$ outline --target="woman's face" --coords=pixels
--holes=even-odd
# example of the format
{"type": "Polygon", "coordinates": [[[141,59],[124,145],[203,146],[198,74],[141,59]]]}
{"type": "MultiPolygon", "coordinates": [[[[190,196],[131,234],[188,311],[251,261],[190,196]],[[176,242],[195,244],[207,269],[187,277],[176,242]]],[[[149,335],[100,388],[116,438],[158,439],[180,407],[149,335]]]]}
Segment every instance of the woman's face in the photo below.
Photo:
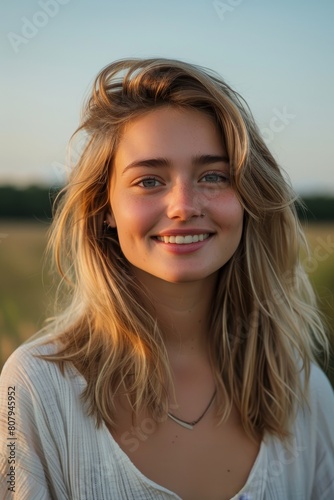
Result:
{"type": "Polygon", "coordinates": [[[243,209],[230,183],[228,157],[218,130],[213,121],[205,114],[196,110],[162,107],[135,119],[126,126],[115,156],[110,187],[111,212],[108,216],[109,225],[117,228],[121,249],[137,275],[141,276],[145,273],[169,282],[177,283],[201,280],[217,272],[231,257],[238,247],[242,233],[243,209]]]}

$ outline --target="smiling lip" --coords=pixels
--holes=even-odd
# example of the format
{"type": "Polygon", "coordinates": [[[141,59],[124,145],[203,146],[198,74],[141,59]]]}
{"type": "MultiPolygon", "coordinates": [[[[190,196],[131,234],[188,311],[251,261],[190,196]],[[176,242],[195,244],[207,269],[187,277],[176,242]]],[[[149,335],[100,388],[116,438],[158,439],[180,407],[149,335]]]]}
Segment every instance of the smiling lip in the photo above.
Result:
{"type": "Polygon", "coordinates": [[[190,234],[182,235],[178,234],[176,235],[172,235],[156,236],[157,240],[163,242],[167,244],[174,244],[181,245],[186,244],[197,243],[205,240],[209,237],[209,233],[200,233],[198,234],[190,234]]]}

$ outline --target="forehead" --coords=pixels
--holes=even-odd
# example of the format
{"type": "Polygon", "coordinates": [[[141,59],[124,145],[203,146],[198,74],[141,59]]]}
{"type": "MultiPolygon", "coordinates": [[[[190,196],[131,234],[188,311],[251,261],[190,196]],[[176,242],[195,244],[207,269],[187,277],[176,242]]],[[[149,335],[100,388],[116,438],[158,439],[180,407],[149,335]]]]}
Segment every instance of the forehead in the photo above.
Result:
{"type": "Polygon", "coordinates": [[[223,154],[225,150],[223,135],[215,123],[213,118],[206,113],[195,109],[169,107],[165,106],[148,112],[128,122],[122,132],[115,155],[115,161],[129,159],[137,155],[160,155],[169,156],[191,153],[203,154],[207,153],[223,154]]]}

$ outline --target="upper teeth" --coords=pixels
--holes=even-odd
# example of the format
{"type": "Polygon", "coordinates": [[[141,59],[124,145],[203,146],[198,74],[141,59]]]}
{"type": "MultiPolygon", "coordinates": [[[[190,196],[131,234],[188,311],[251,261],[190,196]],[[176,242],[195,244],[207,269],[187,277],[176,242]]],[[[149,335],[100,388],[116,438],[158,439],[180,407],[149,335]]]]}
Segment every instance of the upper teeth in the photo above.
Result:
{"type": "Polygon", "coordinates": [[[182,236],[183,235],[171,236],[157,236],[157,239],[165,243],[187,244],[205,240],[209,237],[209,236],[208,232],[204,234],[188,235],[182,236]]]}

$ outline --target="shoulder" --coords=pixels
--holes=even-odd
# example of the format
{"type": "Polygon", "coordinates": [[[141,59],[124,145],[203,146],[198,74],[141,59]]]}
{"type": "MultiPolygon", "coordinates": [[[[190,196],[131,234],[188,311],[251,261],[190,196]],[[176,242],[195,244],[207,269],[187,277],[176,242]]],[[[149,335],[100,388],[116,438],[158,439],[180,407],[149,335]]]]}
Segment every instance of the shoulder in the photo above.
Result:
{"type": "Polygon", "coordinates": [[[38,379],[41,375],[41,371],[46,377],[54,372],[51,366],[55,363],[51,363],[38,357],[40,355],[56,353],[58,347],[52,338],[46,337],[25,343],[18,347],[10,356],[4,364],[1,374],[1,379],[10,377],[14,380],[21,380],[27,382],[30,376],[33,379],[38,379]]]}
{"type": "MultiPolygon", "coordinates": [[[[312,364],[306,397],[304,403],[300,403],[291,427],[289,439],[284,440],[271,436],[266,436],[267,454],[267,475],[268,489],[277,492],[277,498],[317,498],[326,500],[334,497],[334,480],[333,476],[334,464],[334,397],[333,390],[328,379],[323,371],[316,365],[312,364]]],[[[305,379],[305,373],[301,372],[301,383],[305,379]]]]}
{"type": "MultiPolygon", "coordinates": [[[[80,377],[70,365],[66,366],[63,375],[57,363],[41,359],[39,355],[57,353],[60,346],[51,338],[44,337],[36,341],[25,343],[15,350],[5,363],[0,378],[0,436],[9,435],[18,446],[15,461],[17,483],[17,498],[66,498],[67,486],[64,480],[64,468],[70,455],[68,440],[77,427],[81,429],[82,414],[79,397],[75,396],[81,392],[80,377]],[[57,493],[51,495],[51,485],[57,493]]],[[[0,469],[7,463],[8,451],[6,441],[0,439],[0,469]]],[[[3,490],[0,483],[0,498],[3,490]]]]}
{"type": "MultiPolygon", "coordinates": [[[[297,411],[293,426],[293,432],[303,432],[305,441],[316,440],[317,436],[322,433],[327,429],[331,435],[332,442],[334,438],[334,428],[331,429],[334,418],[334,394],[333,389],[327,377],[321,368],[312,362],[310,369],[310,374],[308,382],[305,386],[304,391],[304,400],[296,405],[297,411]]],[[[301,373],[301,383],[305,384],[305,374],[303,370],[301,373]]]]}
{"type": "Polygon", "coordinates": [[[319,392],[321,396],[325,391],[325,393],[333,395],[333,390],[331,385],[327,377],[321,368],[317,364],[311,363],[310,382],[310,387],[311,391],[315,392],[319,392]]]}
{"type": "Polygon", "coordinates": [[[54,354],[58,352],[60,345],[55,342],[53,337],[49,339],[44,337],[42,341],[38,340],[24,344],[17,348],[8,359],[3,368],[0,379],[0,425],[6,421],[6,410],[9,391],[15,404],[15,413],[17,421],[17,426],[22,428],[28,433],[32,433],[32,429],[44,435],[53,435],[57,440],[64,432],[64,427],[69,420],[84,416],[80,397],[86,385],[84,378],[80,375],[70,363],[65,363],[64,374],[57,363],[43,359],[37,356],[47,354],[54,354]]]}
{"type": "Polygon", "coordinates": [[[297,416],[295,426],[295,432],[303,433],[303,439],[309,443],[309,450],[313,450],[315,454],[323,453],[325,450],[334,457],[334,429],[333,425],[334,417],[334,394],[333,389],[325,373],[316,365],[312,364],[311,369],[306,402],[299,410],[297,416]]]}
{"type": "Polygon", "coordinates": [[[308,438],[308,445],[307,449],[308,461],[313,467],[313,473],[308,474],[313,477],[312,492],[312,498],[326,499],[334,498],[334,429],[333,425],[334,417],[334,392],[327,377],[319,367],[313,365],[311,372],[309,384],[309,411],[308,418],[303,419],[304,427],[304,443],[308,438]]]}
{"type": "Polygon", "coordinates": [[[80,376],[72,366],[68,362],[65,366],[64,376],[57,363],[42,359],[38,356],[58,353],[60,346],[53,337],[49,337],[45,337],[29,342],[23,344],[15,350],[5,363],[0,376],[0,388],[1,392],[8,387],[15,387],[18,393],[18,397],[24,398],[29,395],[29,399],[36,401],[50,401],[54,396],[57,400],[66,392],[73,390],[73,387],[81,386],[85,383],[80,376]]]}
{"type": "Polygon", "coordinates": [[[322,419],[324,418],[333,421],[334,417],[334,391],[325,373],[316,365],[312,363],[311,369],[308,396],[311,415],[313,413],[313,420],[322,419]]]}
{"type": "Polygon", "coordinates": [[[12,368],[18,362],[24,361],[25,363],[33,360],[35,355],[42,354],[51,354],[55,353],[58,347],[55,337],[48,335],[35,339],[26,341],[14,350],[5,363],[2,371],[4,371],[10,367],[12,368]]]}

